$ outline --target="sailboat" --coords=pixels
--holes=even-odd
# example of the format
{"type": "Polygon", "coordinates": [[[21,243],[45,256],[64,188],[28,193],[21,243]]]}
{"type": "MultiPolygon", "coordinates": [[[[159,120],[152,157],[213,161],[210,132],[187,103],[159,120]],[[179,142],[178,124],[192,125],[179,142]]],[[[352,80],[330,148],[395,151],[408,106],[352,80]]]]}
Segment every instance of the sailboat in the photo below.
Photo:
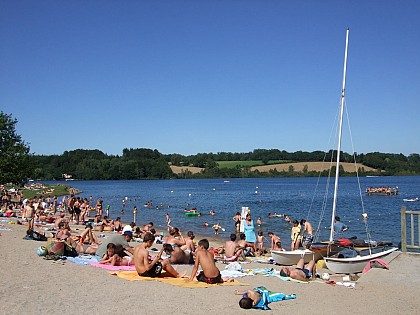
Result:
{"type": "MultiPolygon", "coordinates": [[[[344,274],[357,273],[361,272],[368,263],[371,260],[386,256],[396,250],[397,248],[393,248],[379,252],[373,253],[371,247],[368,247],[369,253],[370,254],[361,256],[359,252],[356,257],[347,258],[337,257],[324,257],[327,268],[334,273],[342,273],[344,274]]],[[[336,212],[339,177],[340,158],[341,146],[342,131],[345,97],[346,74],[347,66],[348,47],[349,39],[349,29],[346,30],[346,42],[344,62],[343,80],[341,93],[340,116],[338,134],[338,139],[337,156],[335,177],[333,201],[330,236],[329,240],[330,244],[333,244],[334,228],[334,220],[336,212]]]]}

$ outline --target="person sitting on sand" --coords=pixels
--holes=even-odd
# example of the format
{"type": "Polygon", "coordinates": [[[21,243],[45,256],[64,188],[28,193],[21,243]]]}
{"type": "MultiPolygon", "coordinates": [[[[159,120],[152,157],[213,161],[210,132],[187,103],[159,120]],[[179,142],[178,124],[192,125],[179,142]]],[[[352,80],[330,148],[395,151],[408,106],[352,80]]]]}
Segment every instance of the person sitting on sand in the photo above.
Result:
{"type": "Polygon", "coordinates": [[[242,257],[244,261],[245,260],[246,260],[243,250],[236,242],[236,235],[237,234],[233,233],[230,236],[230,240],[225,242],[225,259],[223,259],[227,262],[232,262],[238,260],[239,257],[242,257]]]}
{"type": "Polygon", "coordinates": [[[245,256],[255,256],[255,244],[246,241],[246,237],[244,233],[240,233],[240,240],[238,241],[238,245],[242,248],[245,256]]]}
{"type": "Polygon", "coordinates": [[[174,277],[181,277],[179,273],[172,267],[168,259],[161,260],[161,256],[164,249],[162,248],[153,260],[149,259],[149,254],[148,250],[153,244],[155,240],[155,236],[150,233],[146,233],[144,237],[143,242],[135,248],[134,253],[134,262],[136,270],[139,276],[152,277],[159,277],[161,273],[162,269],[166,271],[167,275],[174,277]]]}
{"type": "Polygon", "coordinates": [[[54,223],[54,228],[58,230],[59,229],[59,225],[61,222],[65,222],[67,221],[65,217],[65,214],[64,213],[60,213],[59,218],[56,219],[54,223]]]}
{"type": "Polygon", "coordinates": [[[307,281],[315,279],[316,269],[316,265],[314,260],[312,260],[307,264],[305,269],[304,263],[304,259],[302,258],[301,258],[298,263],[296,268],[286,267],[285,267],[280,270],[280,276],[293,278],[294,279],[302,281],[307,281]]]}
{"type": "Polygon", "coordinates": [[[281,251],[283,250],[280,237],[276,235],[272,232],[268,232],[268,235],[271,239],[271,249],[275,250],[279,250],[281,251]]]}
{"type": "Polygon", "coordinates": [[[108,243],[113,243],[118,247],[122,247],[123,251],[129,252],[131,254],[135,253],[132,247],[130,247],[129,243],[132,239],[133,235],[131,231],[127,231],[122,234],[123,235],[117,234],[115,234],[103,239],[102,243],[99,246],[96,251],[96,255],[100,257],[101,259],[104,254],[105,254],[107,247],[108,243]]]}
{"type": "Polygon", "coordinates": [[[203,239],[198,242],[198,248],[196,254],[196,258],[194,266],[191,274],[190,281],[191,281],[196,277],[199,282],[205,282],[210,284],[223,283],[223,280],[221,276],[220,272],[215,263],[214,254],[208,251],[209,247],[209,243],[207,239],[203,239]],[[202,271],[197,275],[198,268],[200,264],[202,271]]]}
{"type": "Polygon", "coordinates": [[[270,310],[268,303],[275,302],[285,300],[296,299],[296,294],[289,295],[285,295],[281,293],[274,292],[267,290],[264,286],[259,286],[252,290],[248,290],[242,291],[235,290],[235,295],[243,295],[239,302],[239,306],[244,309],[249,309],[253,308],[257,309],[270,310]]]}
{"type": "Polygon", "coordinates": [[[174,227],[174,228],[170,230],[169,234],[170,234],[166,241],[166,243],[177,246],[181,246],[186,245],[186,242],[182,234],[178,228],[174,227]]]}
{"type": "Polygon", "coordinates": [[[189,237],[185,239],[186,244],[182,246],[181,245],[181,249],[185,251],[187,250],[191,252],[192,253],[194,253],[196,249],[195,241],[194,240],[195,236],[193,231],[188,231],[187,236],[189,237]]]}
{"type": "Polygon", "coordinates": [[[187,253],[179,247],[177,246],[173,246],[169,244],[164,244],[163,247],[164,251],[167,255],[167,257],[172,264],[194,264],[194,258],[192,252],[187,253]]]}
{"type": "Polygon", "coordinates": [[[61,222],[58,227],[59,227],[59,229],[55,235],[55,239],[62,240],[66,241],[70,236],[71,238],[71,234],[67,227],[67,225],[65,222],[61,222]]]}
{"type": "Polygon", "coordinates": [[[121,222],[121,218],[119,217],[118,216],[114,222],[114,230],[115,232],[119,232],[122,231],[123,227],[121,222]]]}
{"type": "Polygon", "coordinates": [[[88,222],[85,226],[85,230],[81,233],[80,234],[79,238],[80,237],[79,241],[81,245],[83,244],[98,245],[101,243],[93,232],[93,228],[91,224],[89,223],[88,222]]]}

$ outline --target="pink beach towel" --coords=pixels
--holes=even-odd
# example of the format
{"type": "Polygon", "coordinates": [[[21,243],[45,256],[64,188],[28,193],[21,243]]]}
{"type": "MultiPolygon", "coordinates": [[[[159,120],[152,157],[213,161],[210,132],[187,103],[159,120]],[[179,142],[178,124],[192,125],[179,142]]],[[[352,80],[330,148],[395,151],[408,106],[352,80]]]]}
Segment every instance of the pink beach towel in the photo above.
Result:
{"type": "Polygon", "coordinates": [[[134,265],[128,266],[113,266],[104,264],[96,263],[98,262],[93,262],[89,264],[92,266],[102,268],[111,271],[130,271],[135,270],[135,266],[134,265]]]}
{"type": "Polygon", "coordinates": [[[373,267],[376,265],[378,265],[382,267],[384,269],[388,269],[389,271],[389,266],[384,260],[380,259],[372,259],[374,260],[370,260],[368,264],[365,267],[362,272],[362,273],[366,273],[367,272],[373,267]]]}

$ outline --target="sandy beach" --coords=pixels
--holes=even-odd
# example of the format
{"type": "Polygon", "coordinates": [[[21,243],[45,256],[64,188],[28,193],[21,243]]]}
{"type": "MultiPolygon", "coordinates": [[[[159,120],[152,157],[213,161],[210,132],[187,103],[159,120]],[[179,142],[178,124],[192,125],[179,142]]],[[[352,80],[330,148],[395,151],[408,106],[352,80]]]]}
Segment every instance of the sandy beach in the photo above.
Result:
{"type": "MultiPolygon", "coordinates": [[[[332,286],[320,280],[308,284],[281,280],[275,277],[265,277],[261,275],[249,276],[239,279],[248,286],[216,286],[208,288],[185,288],[155,281],[128,281],[117,277],[104,269],[67,262],[46,260],[36,254],[36,248],[45,242],[22,240],[26,230],[25,226],[1,222],[2,227],[11,229],[0,231],[1,264],[0,279],[1,284],[0,303],[1,307],[0,314],[56,314],[62,312],[98,314],[159,314],[173,312],[180,314],[192,314],[215,313],[231,314],[244,313],[253,314],[265,311],[259,310],[244,310],[239,308],[238,303],[240,296],[234,295],[235,289],[242,290],[262,285],[271,290],[288,294],[296,293],[297,299],[271,303],[268,313],[303,314],[321,314],[330,313],[351,314],[382,314],[417,313],[419,309],[417,298],[420,285],[420,278],[417,274],[420,269],[420,255],[396,252],[384,259],[390,264],[390,270],[374,268],[356,280],[354,289],[338,285],[332,286]]],[[[256,263],[242,264],[243,269],[261,268],[268,267],[280,270],[280,266],[256,263]]],[[[180,265],[175,268],[181,272],[191,272],[192,266],[180,265]]],[[[343,276],[332,276],[332,280],[341,281],[343,276]]],[[[226,265],[218,264],[219,269],[224,269],[226,265]]],[[[139,243],[131,243],[135,246],[139,243]]]]}

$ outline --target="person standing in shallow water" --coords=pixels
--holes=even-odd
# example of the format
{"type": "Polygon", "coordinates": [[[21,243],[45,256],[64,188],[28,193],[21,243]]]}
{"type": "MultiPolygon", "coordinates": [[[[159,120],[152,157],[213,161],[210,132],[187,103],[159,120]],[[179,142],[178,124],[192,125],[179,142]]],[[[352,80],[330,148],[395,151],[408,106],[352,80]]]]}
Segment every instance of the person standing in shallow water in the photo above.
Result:
{"type": "Polygon", "coordinates": [[[241,216],[240,212],[236,212],[235,216],[233,217],[233,221],[235,221],[235,228],[237,233],[239,233],[240,229],[241,220],[241,216]]]}

